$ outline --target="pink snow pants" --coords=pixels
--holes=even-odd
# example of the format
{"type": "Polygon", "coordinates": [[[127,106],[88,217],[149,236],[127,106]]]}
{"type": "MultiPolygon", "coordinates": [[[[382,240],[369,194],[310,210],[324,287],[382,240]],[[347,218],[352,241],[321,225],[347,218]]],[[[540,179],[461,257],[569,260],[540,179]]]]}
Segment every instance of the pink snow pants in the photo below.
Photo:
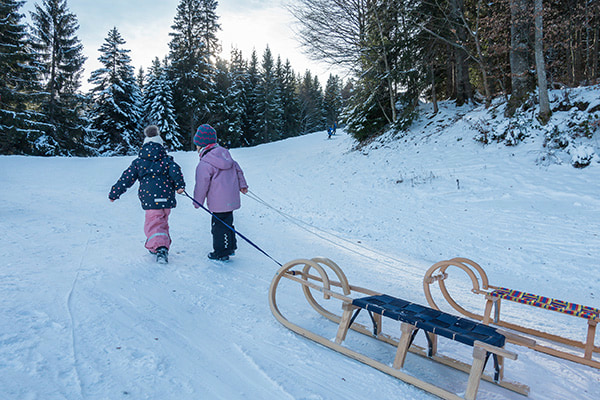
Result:
{"type": "Polygon", "coordinates": [[[172,209],[164,208],[166,209],[154,209],[146,210],[145,215],[144,231],[147,238],[145,245],[146,248],[152,252],[156,252],[156,249],[160,247],[166,247],[168,250],[171,243],[169,232],[168,218],[172,209]]]}

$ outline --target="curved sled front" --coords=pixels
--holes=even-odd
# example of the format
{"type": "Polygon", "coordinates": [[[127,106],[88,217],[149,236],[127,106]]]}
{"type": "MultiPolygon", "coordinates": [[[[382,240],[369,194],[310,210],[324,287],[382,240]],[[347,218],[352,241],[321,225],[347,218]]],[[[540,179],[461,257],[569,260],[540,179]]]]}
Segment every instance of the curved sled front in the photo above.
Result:
{"type": "Polygon", "coordinates": [[[527,395],[530,390],[527,386],[504,381],[502,379],[505,358],[516,359],[517,355],[503,349],[505,337],[493,328],[487,327],[480,323],[457,317],[423,306],[370,290],[350,285],[341,268],[331,260],[324,258],[291,260],[279,269],[272,280],[269,291],[269,302],[272,313],[281,324],[298,334],[444,399],[461,399],[456,394],[403,372],[405,358],[408,351],[427,356],[432,360],[469,373],[464,399],[475,399],[481,378],[493,382],[505,388],[527,395]],[[281,312],[277,303],[277,289],[283,277],[301,285],[303,293],[309,304],[321,315],[339,325],[336,337],[333,341],[308,330],[288,320],[281,312]],[[397,351],[392,367],[348,348],[343,345],[349,328],[395,346],[397,351]],[[444,336],[473,347],[473,364],[469,365],[437,354],[437,336],[444,336]],[[383,333],[382,328],[384,317],[401,323],[402,337],[397,339],[383,333]],[[324,300],[333,300],[340,304],[341,316],[329,311],[319,303],[313,294],[312,290],[320,292],[324,300]],[[429,347],[427,352],[411,343],[418,330],[423,330],[428,337],[429,347]],[[368,312],[374,324],[373,331],[353,321],[361,310],[368,312]],[[493,357],[496,373],[493,378],[483,373],[487,359],[493,357]]]}
{"type": "Polygon", "coordinates": [[[600,362],[592,358],[594,353],[600,353],[600,348],[594,344],[596,327],[600,319],[600,309],[581,305],[548,297],[497,286],[490,285],[484,269],[478,263],[466,258],[453,258],[453,259],[441,261],[431,266],[425,274],[423,281],[423,287],[425,295],[430,307],[439,310],[438,306],[434,300],[429,286],[437,282],[441,292],[446,302],[461,314],[486,324],[509,329],[528,336],[504,332],[508,341],[515,344],[525,346],[534,350],[596,368],[600,368],[600,362]],[[558,312],[587,320],[587,327],[586,342],[581,342],[560,336],[502,320],[500,314],[502,300],[514,302],[530,306],[558,312]],[[451,267],[457,268],[467,273],[471,281],[472,287],[471,292],[478,295],[483,295],[485,299],[485,305],[483,315],[468,311],[464,308],[450,295],[445,282],[451,267]],[[553,342],[562,347],[568,346],[584,350],[582,355],[575,354],[565,348],[564,350],[539,344],[532,338],[539,338],[553,342]]]}

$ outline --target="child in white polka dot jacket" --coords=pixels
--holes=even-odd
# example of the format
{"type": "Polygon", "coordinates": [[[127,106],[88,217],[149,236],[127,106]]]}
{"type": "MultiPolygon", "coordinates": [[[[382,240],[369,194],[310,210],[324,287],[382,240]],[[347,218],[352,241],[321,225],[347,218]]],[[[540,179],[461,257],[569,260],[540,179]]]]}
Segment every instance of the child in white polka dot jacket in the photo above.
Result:
{"type": "Polygon", "coordinates": [[[144,129],[145,138],[143,145],[139,152],[138,156],[122,174],[119,180],[112,187],[108,196],[111,202],[117,199],[138,180],[140,184],[138,194],[142,207],[145,211],[145,220],[144,229],[147,239],[144,246],[152,253],[157,254],[157,262],[167,262],[167,257],[171,242],[169,231],[168,219],[172,208],[176,206],[175,192],[182,194],[186,188],[181,168],[174,160],[172,156],[167,155],[158,127],[153,124],[144,129]]]}

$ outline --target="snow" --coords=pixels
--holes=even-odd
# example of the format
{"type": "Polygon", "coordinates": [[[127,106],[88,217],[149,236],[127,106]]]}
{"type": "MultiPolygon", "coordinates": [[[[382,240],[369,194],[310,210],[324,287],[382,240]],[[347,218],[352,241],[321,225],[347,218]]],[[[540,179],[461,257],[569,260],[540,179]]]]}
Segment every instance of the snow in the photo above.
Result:
{"type": "MultiPolygon", "coordinates": [[[[375,398],[430,399],[434,396],[296,335],[278,323],[269,310],[267,291],[278,265],[239,238],[237,255],[228,263],[210,262],[205,255],[211,250],[210,217],[182,195],[170,218],[173,245],[168,265],[158,265],[143,247],[143,214],[134,188],[113,204],[106,199],[110,187],[134,158],[49,158],[0,156],[1,209],[0,214],[1,259],[0,278],[0,399],[356,399],[375,398]]],[[[342,267],[351,283],[426,305],[422,287],[423,274],[435,262],[458,256],[467,257],[483,265],[492,284],[533,292],[599,308],[600,210],[600,165],[596,162],[582,169],[565,164],[537,165],[543,138],[533,136],[514,147],[476,142],[472,122],[484,117],[482,111],[444,105],[435,119],[419,119],[411,136],[393,138],[388,136],[359,149],[342,129],[329,141],[323,132],[231,152],[245,172],[252,193],[270,206],[244,196],[242,209],[235,212],[235,227],[281,263],[299,258],[328,257],[342,267]]],[[[596,399],[600,383],[600,371],[509,344],[506,348],[519,354],[517,361],[506,361],[506,378],[531,386],[530,399],[596,399]]],[[[530,326],[583,340],[586,320],[504,303],[503,314],[530,326]]],[[[326,337],[335,337],[336,326],[309,309],[298,286],[278,294],[283,315],[326,337]]],[[[466,375],[409,354],[405,371],[461,395],[466,388],[466,375]]],[[[350,332],[347,343],[390,365],[393,361],[393,349],[350,332]]],[[[190,193],[197,155],[191,151],[172,154],[182,167],[190,193]]],[[[478,399],[519,399],[519,395],[482,381],[478,399]]],[[[469,293],[466,276],[451,282],[468,306],[483,308],[482,298],[469,293]]],[[[454,342],[440,342],[440,352],[468,362],[472,349],[454,342]]]]}

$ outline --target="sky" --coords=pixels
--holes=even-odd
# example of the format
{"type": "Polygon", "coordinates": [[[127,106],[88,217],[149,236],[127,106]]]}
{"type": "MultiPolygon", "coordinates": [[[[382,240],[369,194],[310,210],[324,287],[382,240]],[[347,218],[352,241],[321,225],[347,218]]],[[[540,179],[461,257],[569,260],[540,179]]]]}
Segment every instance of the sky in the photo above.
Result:
{"type": "MultiPolygon", "coordinates": [[[[91,71],[101,67],[98,50],[104,41],[110,29],[116,27],[125,41],[124,49],[129,49],[133,67],[137,72],[141,66],[146,70],[156,56],[162,59],[168,54],[169,35],[180,0],[67,0],[68,7],[77,17],[80,27],[77,34],[84,47],[84,54],[87,58],[82,86],[85,91],[89,86],[87,80],[91,71]]],[[[221,58],[228,58],[232,47],[240,48],[245,59],[249,59],[252,51],[256,49],[259,60],[268,44],[274,57],[280,56],[284,62],[288,58],[295,72],[302,73],[308,69],[314,74],[318,75],[323,87],[330,72],[342,76],[343,72],[333,69],[326,64],[310,60],[303,52],[298,41],[294,39],[293,27],[296,21],[284,6],[292,0],[222,0],[218,2],[217,12],[221,29],[217,35],[221,42],[223,50],[221,58]]],[[[28,0],[22,10],[27,15],[33,10],[35,4],[42,4],[41,0],[28,0]]]]}

